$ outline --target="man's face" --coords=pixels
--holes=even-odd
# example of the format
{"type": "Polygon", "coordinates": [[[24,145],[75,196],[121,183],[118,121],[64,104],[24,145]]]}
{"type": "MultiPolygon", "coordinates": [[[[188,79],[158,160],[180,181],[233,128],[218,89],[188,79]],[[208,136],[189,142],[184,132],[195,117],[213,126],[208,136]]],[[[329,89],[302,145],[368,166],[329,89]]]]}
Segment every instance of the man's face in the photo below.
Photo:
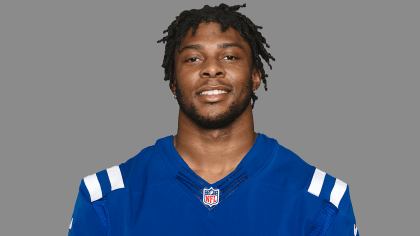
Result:
{"type": "Polygon", "coordinates": [[[223,33],[219,23],[201,23],[198,28],[194,36],[191,37],[192,29],[188,31],[181,41],[180,47],[181,51],[175,51],[175,69],[174,78],[175,84],[171,91],[176,93],[178,102],[182,112],[186,114],[190,119],[203,128],[212,129],[221,128],[230,124],[244,112],[250,105],[252,90],[256,90],[259,86],[260,82],[260,73],[253,69],[252,62],[251,50],[248,44],[239,34],[239,32],[231,27],[223,33]]]}

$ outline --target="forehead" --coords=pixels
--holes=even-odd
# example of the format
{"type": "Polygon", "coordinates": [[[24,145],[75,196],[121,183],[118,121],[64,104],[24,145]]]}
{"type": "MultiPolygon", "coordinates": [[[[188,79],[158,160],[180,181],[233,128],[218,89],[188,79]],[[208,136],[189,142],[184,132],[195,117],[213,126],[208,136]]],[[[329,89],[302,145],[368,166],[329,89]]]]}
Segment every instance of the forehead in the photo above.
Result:
{"type": "Polygon", "coordinates": [[[183,44],[184,45],[195,44],[199,44],[204,42],[208,44],[213,42],[216,43],[238,43],[249,46],[248,44],[235,28],[229,27],[224,33],[221,29],[221,25],[218,23],[209,22],[211,23],[200,23],[194,35],[192,35],[192,26],[184,36],[181,41],[181,48],[183,44]]]}

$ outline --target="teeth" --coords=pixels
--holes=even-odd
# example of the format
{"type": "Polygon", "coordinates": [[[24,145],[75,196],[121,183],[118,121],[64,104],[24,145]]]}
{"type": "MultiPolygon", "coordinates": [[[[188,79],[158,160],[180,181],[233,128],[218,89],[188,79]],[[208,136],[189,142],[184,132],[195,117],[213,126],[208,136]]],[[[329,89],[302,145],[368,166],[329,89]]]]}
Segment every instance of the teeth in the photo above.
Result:
{"type": "Polygon", "coordinates": [[[224,93],[227,93],[227,91],[221,90],[212,90],[210,91],[204,91],[199,94],[200,95],[216,95],[224,93]]]}

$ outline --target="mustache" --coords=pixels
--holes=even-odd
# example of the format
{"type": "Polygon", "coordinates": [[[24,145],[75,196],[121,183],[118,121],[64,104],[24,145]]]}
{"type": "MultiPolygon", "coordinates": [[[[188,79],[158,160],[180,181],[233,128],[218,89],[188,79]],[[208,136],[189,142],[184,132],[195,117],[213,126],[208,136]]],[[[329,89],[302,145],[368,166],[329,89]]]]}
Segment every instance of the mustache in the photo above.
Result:
{"type": "Polygon", "coordinates": [[[217,86],[222,85],[228,87],[232,90],[233,90],[233,85],[231,84],[226,83],[218,79],[209,79],[204,82],[204,83],[199,85],[199,86],[194,89],[197,90],[204,86],[217,86]]]}

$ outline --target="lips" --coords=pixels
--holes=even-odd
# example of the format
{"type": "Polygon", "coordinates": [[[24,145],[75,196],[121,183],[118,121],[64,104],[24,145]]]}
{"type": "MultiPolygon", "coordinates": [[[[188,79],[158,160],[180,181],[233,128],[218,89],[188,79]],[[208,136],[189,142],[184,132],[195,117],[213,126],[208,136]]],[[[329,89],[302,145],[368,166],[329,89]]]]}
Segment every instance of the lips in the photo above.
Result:
{"type": "Polygon", "coordinates": [[[199,99],[205,102],[213,103],[222,101],[223,100],[227,97],[227,93],[228,92],[224,93],[208,95],[205,94],[199,95],[199,99]]]}
{"type": "Polygon", "coordinates": [[[211,86],[206,85],[206,86],[201,87],[197,92],[198,98],[202,101],[208,103],[214,103],[219,102],[223,100],[227,97],[227,94],[232,90],[228,87],[223,85],[211,86]]]}

